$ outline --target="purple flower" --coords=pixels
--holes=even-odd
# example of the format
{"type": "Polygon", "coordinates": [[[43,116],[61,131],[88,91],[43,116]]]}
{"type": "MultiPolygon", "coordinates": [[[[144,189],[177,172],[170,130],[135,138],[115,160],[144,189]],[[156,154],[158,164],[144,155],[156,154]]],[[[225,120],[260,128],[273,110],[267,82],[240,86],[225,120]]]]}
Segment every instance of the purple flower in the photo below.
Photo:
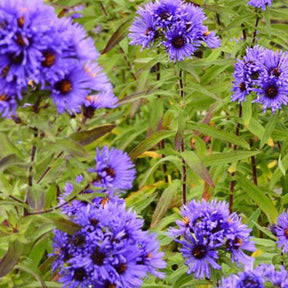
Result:
{"type": "Polygon", "coordinates": [[[278,239],[277,243],[279,248],[282,249],[283,252],[286,253],[288,252],[288,211],[281,213],[278,218],[277,223],[274,228],[276,235],[275,235],[278,239]]]}
{"type": "Polygon", "coordinates": [[[114,198],[104,202],[99,198],[101,205],[93,204],[88,204],[79,208],[75,214],[70,219],[81,226],[80,230],[72,235],[56,230],[54,240],[54,255],[56,259],[53,265],[53,270],[59,269],[60,281],[66,287],[89,287],[89,285],[96,287],[127,287],[132,288],[140,287],[148,272],[153,273],[156,277],[163,276],[158,270],[165,267],[165,262],[161,259],[163,254],[159,252],[159,245],[154,235],[142,230],[143,224],[143,220],[138,219],[136,214],[130,210],[126,211],[125,203],[122,199],[114,198]]]}
{"type": "Polygon", "coordinates": [[[250,0],[248,3],[248,5],[252,6],[256,8],[261,8],[262,10],[266,10],[267,5],[271,6],[272,4],[272,0],[250,0]]]}
{"type": "Polygon", "coordinates": [[[126,153],[120,150],[113,148],[109,150],[108,146],[104,146],[101,152],[97,147],[96,152],[97,154],[95,159],[96,163],[96,169],[92,168],[87,171],[92,172],[97,172],[97,177],[93,184],[98,187],[116,190],[128,190],[132,188],[132,184],[135,178],[136,171],[134,167],[135,167],[130,158],[126,153]]]}
{"type": "Polygon", "coordinates": [[[246,255],[244,251],[255,251],[255,246],[251,243],[250,234],[251,230],[245,225],[241,223],[241,220],[236,213],[230,214],[227,203],[214,200],[210,202],[193,200],[181,208],[181,213],[183,217],[183,221],[177,220],[178,228],[169,228],[169,235],[175,238],[175,241],[183,245],[180,249],[189,267],[188,273],[194,273],[194,277],[201,278],[210,277],[211,268],[216,269],[220,269],[220,255],[227,252],[231,254],[232,262],[241,263],[249,265],[253,262],[252,258],[246,255]]]}

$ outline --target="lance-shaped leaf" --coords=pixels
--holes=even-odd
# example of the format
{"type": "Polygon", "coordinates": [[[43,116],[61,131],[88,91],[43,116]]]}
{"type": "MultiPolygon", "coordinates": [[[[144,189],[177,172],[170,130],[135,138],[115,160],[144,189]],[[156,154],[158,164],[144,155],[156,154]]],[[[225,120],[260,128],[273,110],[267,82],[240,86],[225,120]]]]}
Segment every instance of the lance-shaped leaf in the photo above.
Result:
{"type": "Polygon", "coordinates": [[[99,138],[103,136],[111,131],[115,128],[115,125],[113,124],[107,124],[105,125],[96,127],[90,130],[82,131],[77,132],[70,135],[69,138],[81,145],[87,145],[93,142],[99,138]]]}
{"type": "Polygon", "coordinates": [[[130,26],[130,19],[128,19],[119,26],[118,28],[113,34],[109,40],[106,46],[102,52],[102,54],[104,54],[108,52],[118,44],[126,37],[128,33],[128,29],[130,26]]]}
{"type": "Polygon", "coordinates": [[[17,264],[18,260],[22,253],[23,249],[23,244],[18,241],[14,241],[16,242],[11,242],[9,245],[8,251],[6,253],[0,260],[0,278],[4,276],[11,271],[16,264],[17,264]]]}
{"type": "Polygon", "coordinates": [[[14,154],[10,154],[4,157],[0,160],[0,172],[1,172],[7,168],[11,166],[16,165],[21,163],[20,159],[14,154]]]}
{"type": "Polygon", "coordinates": [[[192,169],[194,173],[201,177],[206,183],[213,187],[215,187],[215,185],[211,176],[210,176],[209,172],[205,166],[196,154],[192,151],[185,151],[180,154],[183,159],[184,159],[188,166],[192,169]]]}
{"type": "Polygon", "coordinates": [[[270,221],[270,222],[275,223],[278,217],[278,212],[276,208],[270,198],[262,191],[258,187],[254,185],[244,177],[237,176],[236,179],[237,183],[239,184],[243,191],[247,193],[247,194],[261,209],[267,216],[270,221]]]}
{"type": "Polygon", "coordinates": [[[159,143],[162,140],[172,136],[176,134],[175,133],[174,131],[163,130],[161,131],[156,132],[147,138],[134,148],[129,154],[129,156],[133,159],[138,158],[136,157],[148,150],[159,143]]]}

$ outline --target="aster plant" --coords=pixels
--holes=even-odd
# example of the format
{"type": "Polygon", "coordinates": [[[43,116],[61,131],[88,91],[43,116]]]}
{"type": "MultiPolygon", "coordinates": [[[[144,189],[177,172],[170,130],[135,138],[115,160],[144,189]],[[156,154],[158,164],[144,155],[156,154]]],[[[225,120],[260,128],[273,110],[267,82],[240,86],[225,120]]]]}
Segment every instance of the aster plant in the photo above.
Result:
{"type": "Polygon", "coordinates": [[[220,255],[226,254],[230,256],[232,261],[238,264],[250,265],[253,259],[244,252],[247,251],[254,251],[255,247],[250,238],[250,234],[251,230],[245,225],[241,223],[241,218],[235,213],[230,214],[227,203],[215,200],[210,202],[193,200],[181,208],[181,214],[184,219],[175,221],[179,228],[170,228],[169,235],[175,238],[175,241],[182,245],[179,249],[186,261],[188,268],[188,274],[193,273],[194,277],[198,279],[210,278],[211,274],[211,269],[221,270],[221,264],[220,255]]]}
{"type": "Polygon", "coordinates": [[[130,28],[130,32],[129,36],[131,45],[138,45],[142,46],[142,50],[149,47],[163,47],[169,55],[171,60],[174,62],[183,60],[186,58],[192,58],[195,52],[203,42],[210,48],[215,48],[220,46],[220,39],[212,32],[208,31],[208,29],[203,23],[206,17],[202,9],[190,3],[180,0],[158,0],[155,2],[151,2],[138,9],[138,15],[130,28]]]}

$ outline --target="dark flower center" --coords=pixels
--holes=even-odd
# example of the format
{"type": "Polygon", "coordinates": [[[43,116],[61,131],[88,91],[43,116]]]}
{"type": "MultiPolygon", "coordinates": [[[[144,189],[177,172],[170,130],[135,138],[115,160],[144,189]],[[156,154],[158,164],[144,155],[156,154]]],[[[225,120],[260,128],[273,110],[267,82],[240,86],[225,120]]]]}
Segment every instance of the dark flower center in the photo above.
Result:
{"type": "Polygon", "coordinates": [[[55,86],[56,90],[60,91],[63,94],[67,94],[72,90],[72,86],[70,81],[65,79],[64,80],[58,81],[55,86]]]}
{"type": "Polygon", "coordinates": [[[9,67],[10,68],[8,64],[2,71],[1,74],[2,77],[6,77],[9,71],[9,67]]]}
{"type": "Polygon", "coordinates": [[[17,19],[18,26],[19,28],[23,28],[24,24],[24,18],[22,15],[21,17],[17,19]]]}
{"type": "Polygon", "coordinates": [[[73,242],[75,246],[83,246],[86,242],[85,237],[81,234],[77,235],[76,235],[73,241],[73,242]]]}
{"type": "Polygon", "coordinates": [[[108,281],[105,285],[105,288],[116,288],[116,285],[109,282],[108,281]]]}
{"type": "Polygon", "coordinates": [[[127,269],[127,265],[125,263],[121,263],[116,269],[116,270],[119,274],[123,274],[127,269]]]}
{"type": "Polygon", "coordinates": [[[80,282],[83,281],[86,276],[86,273],[84,268],[77,268],[79,269],[75,269],[74,274],[74,278],[75,280],[80,282]]]}
{"type": "Polygon", "coordinates": [[[9,97],[5,94],[2,94],[0,97],[0,101],[6,101],[8,98],[9,97]]]}
{"type": "Polygon", "coordinates": [[[172,41],[172,45],[173,47],[178,49],[184,46],[185,45],[185,41],[183,37],[184,36],[177,36],[175,37],[174,37],[172,41]]]}
{"type": "Polygon", "coordinates": [[[287,228],[284,230],[284,234],[287,239],[288,239],[288,228],[287,228]]]}
{"type": "Polygon", "coordinates": [[[236,237],[233,241],[233,245],[235,249],[236,249],[240,248],[243,244],[243,240],[239,238],[236,237]]]}
{"type": "Polygon", "coordinates": [[[251,79],[253,80],[257,80],[259,77],[259,72],[257,71],[253,72],[251,74],[251,79]]]}
{"type": "Polygon", "coordinates": [[[247,275],[245,279],[244,279],[242,283],[243,285],[243,287],[255,288],[262,287],[259,282],[258,279],[253,279],[253,276],[249,275],[247,275]]]}
{"type": "Polygon", "coordinates": [[[94,264],[99,266],[103,265],[105,257],[105,254],[101,252],[99,252],[99,249],[96,249],[91,256],[91,258],[94,264]]]}
{"type": "Polygon", "coordinates": [[[207,252],[206,254],[206,250],[205,246],[201,245],[195,245],[192,251],[192,255],[197,259],[202,259],[206,256],[207,252]]]}
{"type": "Polygon", "coordinates": [[[278,90],[276,86],[272,85],[268,86],[265,90],[265,93],[268,98],[273,99],[277,96],[278,92],[278,90]]]}
{"type": "Polygon", "coordinates": [[[114,178],[116,174],[114,169],[110,167],[106,167],[108,168],[104,168],[103,171],[105,171],[110,177],[114,178]]]}
{"type": "Polygon", "coordinates": [[[280,72],[278,68],[276,68],[272,70],[272,73],[277,77],[279,77],[281,73],[280,72]]]}
{"type": "Polygon", "coordinates": [[[90,223],[92,226],[96,226],[99,222],[99,220],[95,218],[91,218],[93,219],[90,219],[90,223]]]}
{"type": "Polygon", "coordinates": [[[49,52],[47,51],[43,53],[44,59],[41,64],[42,64],[43,67],[50,67],[54,65],[55,64],[55,60],[56,60],[55,54],[54,54],[51,52],[49,52]]]}
{"type": "Polygon", "coordinates": [[[160,13],[159,16],[161,19],[166,20],[169,18],[170,14],[169,12],[165,11],[164,11],[160,13]]]}
{"type": "Polygon", "coordinates": [[[145,31],[145,35],[148,36],[151,31],[152,31],[154,30],[150,27],[146,29],[148,30],[145,31]]]}
{"type": "Polygon", "coordinates": [[[24,57],[23,53],[18,54],[20,55],[11,54],[10,56],[10,60],[12,64],[18,65],[22,63],[24,57]]]}
{"type": "Polygon", "coordinates": [[[245,83],[243,82],[241,82],[239,86],[241,92],[244,92],[246,89],[245,83]]]}
{"type": "Polygon", "coordinates": [[[17,42],[21,47],[25,47],[26,45],[26,44],[21,34],[17,34],[17,42]]]}

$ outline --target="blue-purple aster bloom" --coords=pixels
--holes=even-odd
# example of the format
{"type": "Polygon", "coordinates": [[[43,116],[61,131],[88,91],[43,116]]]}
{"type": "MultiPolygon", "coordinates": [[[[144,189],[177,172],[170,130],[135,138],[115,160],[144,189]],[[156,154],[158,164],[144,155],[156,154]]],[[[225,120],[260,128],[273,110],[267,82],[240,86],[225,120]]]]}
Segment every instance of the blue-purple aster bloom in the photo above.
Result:
{"type": "Polygon", "coordinates": [[[173,62],[184,60],[186,58],[191,58],[202,43],[204,41],[209,48],[215,48],[220,46],[220,39],[216,36],[214,32],[209,33],[208,28],[202,24],[206,17],[202,9],[193,5],[180,0],[157,0],[159,1],[147,3],[144,7],[140,7],[137,11],[138,15],[130,28],[129,38],[131,39],[130,44],[133,45],[142,45],[142,50],[147,47],[151,47],[155,44],[157,46],[163,46],[173,62]]]}
{"type": "Polygon", "coordinates": [[[274,226],[273,224],[273,231],[275,235],[278,239],[277,243],[279,248],[285,253],[287,253],[288,251],[288,211],[281,213],[278,218],[277,222],[274,226]]]}
{"type": "Polygon", "coordinates": [[[251,94],[256,96],[254,96],[253,102],[257,102],[263,104],[263,110],[265,111],[270,108],[271,108],[273,114],[277,110],[287,105],[288,101],[288,53],[276,52],[256,45],[254,48],[247,48],[246,54],[242,60],[238,59],[235,65],[234,79],[232,91],[233,91],[232,100],[241,102],[246,100],[247,96],[251,94]]]}
{"type": "Polygon", "coordinates": [[[109,150],[108,146],[104,146],[101,151],[98,147],[96,150],[96,159],[95,157],[96,165],[96,169],[92,168],[87,171],[97,173],[97,177],[95,177],[94,185],[105,189],[122,190],[128,190],[132,188],[133,180],[134,182],[136,172],[135,167],[130,158],[126,153],[113,147],[109,150]]]}
{"type": "Polygon", "coordinates": [[[272,0],[250,0],[248,3],[248,5],[252,6],[256,8],[259,8],[263,10],[266,10],[268,4],[268,6],[271,6],[272,4],[272,0]]]}
{"type": "Polygon", "coordinates": [[[79,287],[104,287],[129,288],[140,287],[148,272],[158,277],[163,278],[163,274],[157,270],[165,268],[166,264],[162,259],[163,253],[159,252],[159,244],[154,235],[142,230],[143,224],[143,220],[138,219],[136,213],[126,209],[124,201],[116,198],[104,202],[100,199],[99,204],[88,204],[77,209],[77,213],[73,213],[71,220],[80,225],[79,231],[72,235],[56,230],[54,240],[54,255],[56,259],[52,267],[53,271],[59,270],[60,280],[64,287],[74,288],[79,287]]]}
{"type": "Polygon", "coordinates": [[[245,265],[249,264],[253,261],[251,257],[246,255],[244,251],[254,251],[255,247],[250,238],[250,234],[251,230],[245,225],[241,223],[241,220],[236,213],[230,214],[227,203],[213,200],[210,202],[202,201],[200,202],[193,200],[181,208],[181,213],[184,219],[176,221],[178,228],[169,228],[169,235],[176,238],[175,241],[181,244],[180,250],[184,257],[188,266],[188,273],[193,273],[195,278],[201,278],[210,277],[211,268],[219,270],[221,268],[219,259],[220,251],[231,254],[232,262],[241,263],[245,265]]]}
{"type": "Polygon", "coordinates": [[[217,287],[224,288],[258,288],[271,287],[288,288],[288,273],[286,269],[281,265],[280,270],[276,270],[274,265],[261,264],[254,269],[252,267],[246,268],[244,272],[240,272],[234,276],[233,274],[226,278],[222,279],[222,283],[217,287]]]}
{"type": "Polygon", "coordinates": [[[88,108],[92,111],[101,108],[109,108],[116,107],[117,99],[114,95],[112,86],[100,67],[94,61],[98,60],[99,54],[94,45],[94,41],[87,34],[81,25],[73,23],[71,19],[58,18],[53,8],[47,5],[41,0],[2,0],[0,5],[0,87],[1,91],[0,114],[5,117],[10,117],[14,115],[16,109],[19,104],[25,107],[30,103],[20,104],[23,92],[30,92],[30,86],[49,91],[59,113],[66,111],[73,113],[80,113],[82,107],[88,108]]]}

